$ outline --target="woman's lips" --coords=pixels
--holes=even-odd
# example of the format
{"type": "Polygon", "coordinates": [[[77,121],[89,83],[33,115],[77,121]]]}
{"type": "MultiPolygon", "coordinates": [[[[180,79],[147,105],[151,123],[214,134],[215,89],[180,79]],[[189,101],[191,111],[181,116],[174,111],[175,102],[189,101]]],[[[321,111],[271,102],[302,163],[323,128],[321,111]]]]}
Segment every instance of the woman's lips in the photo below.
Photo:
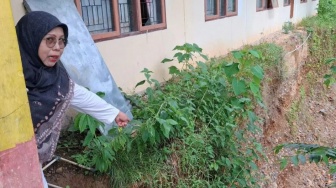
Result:
{"type": "Polygon", "coordinates": [[[49,60],[52,62],[55,62],[53,63],[57,62],[57,61],[59,57],[60,56],[50,56],[49,60]]]}

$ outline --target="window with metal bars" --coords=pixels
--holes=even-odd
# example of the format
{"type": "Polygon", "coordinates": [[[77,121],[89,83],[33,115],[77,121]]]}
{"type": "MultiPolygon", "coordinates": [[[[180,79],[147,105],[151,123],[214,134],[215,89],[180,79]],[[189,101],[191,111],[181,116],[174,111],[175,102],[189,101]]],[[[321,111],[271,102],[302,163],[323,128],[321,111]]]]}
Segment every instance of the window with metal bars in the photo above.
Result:
{"type": "Polygon", "coordinates": [[[238,5],[237,0],[205,0],[205,18],[206,20],[210,20],[222,18],[230,16],[233,16],[238,15],[238,5]]]}
{"type": "Polygon", "coordinates": [[[257,0],[256,3],[256,10],[259,11],[270,9],[272,9],[278,7],[278,0],[257,0]]]}
{"type": "Polygon", "coordinates": [[[85,24],[95,40],[103,40],[121,36],[128,36],[130,33],[135,34],[150,30],[162,29],[166,28],[165,11],[165,0],[75,0],[77,8],[82,17],[85,24]]]}

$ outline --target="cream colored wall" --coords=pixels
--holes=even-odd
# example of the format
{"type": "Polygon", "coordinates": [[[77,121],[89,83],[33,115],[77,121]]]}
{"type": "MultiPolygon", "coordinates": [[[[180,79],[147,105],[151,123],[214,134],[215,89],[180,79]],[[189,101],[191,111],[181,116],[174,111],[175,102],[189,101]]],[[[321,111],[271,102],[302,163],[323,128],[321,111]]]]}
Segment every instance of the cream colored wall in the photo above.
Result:
{"type": "MultiPolygon", "coordinates": [[[[154,78],[161,81],[168,76],[167,68],[168,66],[159,62],[165,58],[171,58],[173,55],[172,49],[177,45],[181,45],[185,43],[184,22],[184,4],[183,0],[166,0],[166,9],[167,29],[143,34],[96,43],[99,49],[117,84],[122,87],[124,91],[129,92],[133,91],[135,85],[140,81],[145,79],[143,73],[139,73],[145,68],[147,68],[155,73],[154,78]]],[[[136,91],[141,91],[145,87],[139,87],[136,91]]]]}
{"type": "Polygon", "coordinates": [[[209,21],[205,21],[204,12],[204,0],[166,0],[167,24],[167,29],[150,33],[103,42],[96,43],[114,77],[117,83],[127,92],[132,91],[136,83],[144,79],[143,75],[140,71],[147,68],[155,72],[155,78],[161,81],[168,76],[166,67],[159,63],[165,57],[172,57],[173,53],[172,50],[176,45],[180,45],[186,42],[198,44],[208,56],[217,56],[224,55],[230,51],[240,47],[245,44],[252,43],[256,41],[265,35],[281,29],[284,22],[289,21],[295,22],[299,21],[304,17],[314,15],[316,12],[317,1],[304,3],[300,3],[300,0],[295,0],[295,6],[294,17],[290,20],[290,6],[283,7],[283,1],[279,0],[279,7],[274,9],[256,12],[256,2],[251,0],[238,0],[238,16],[229,17],[222,19],[209,21]]]}
{"type": "MultiPolygon", "coordinates": [[[[204,0],[166,0],[166,11],[167,29],[101,42],[95,43],[102,55],[118,86],[128,93],[132,92],[136,83],[145,79],[144,74],[140,73],[145,67],[154,72],[154,78],[163,81],[168,78],[167,65],[161,64],[160,61],[165,58],[171,58],[174,53],[172,50],[175,46],[184,44],[185,42],[198,44],[208,56],[218,56],[227,54],[231,50],[238,48],[245,44],[252,43],[256,41],[265,35],[275,31],[280,30],[284,22],[289,21],[295,23],[303,19],[302,18],[316,14],[316,7],[319,2],[310,0],[306,3],[300,3],[300,0],[295,0],[294,13],[294,17],[290,20],[290,6],[283,7],[283,1],[279,0],[279,7],[273,9],[256,12],[256,0],[238,0],[238,16],[228,17],[210,21],[205,21],[204,12],[204,0]]],[[[22,0],[11,0],[14,14],[14,19],[17,21],[24,13],[22,6],[22,0]]],[[[136,91],[141,91],[145,87],[139,87],[136,91]]]]}
{"type": "MultiPolygon", "coordinates": [[[[268,34],[281,29],[284,22],[289,21],[296,22],[307,16],[311,16],[315,14],[316,10],[317,1],[305,3],[300,3],[300,0],[295,0],[295,6],[294,17],[290,19],[290,6],[283,7],[283,1],[279,0],[279,7],[273,9],[256,12],[256,1],[246,0],[238,0],[238,16],[228,17],[221,19],[209,21],[204,21],[204,8],[203,1],[196,6],[196,5],[191,9],[187,10],[186,23],[187,42],[194,42],[203,48],[205,52],[211,56],[217,56],[225,54],[233,49],[238,48],[245,44],[252,43],[264,36],[268,34]]],[[[188,4],[192,4],[193,0],[185,0],[188,4]]]]}

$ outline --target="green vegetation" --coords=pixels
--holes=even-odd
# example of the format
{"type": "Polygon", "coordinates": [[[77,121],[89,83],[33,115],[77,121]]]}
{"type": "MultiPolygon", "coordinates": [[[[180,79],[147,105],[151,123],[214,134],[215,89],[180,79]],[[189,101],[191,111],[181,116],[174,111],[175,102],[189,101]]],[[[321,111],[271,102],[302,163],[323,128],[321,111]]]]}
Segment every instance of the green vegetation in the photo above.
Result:
{"type": "MultiPolygon", "coordinates": [[[[196,44],[186,44],[174,47],[176,52],[173,59],[165,59],[160,63],[170,63],[176,60],[181,68],[174,66],[169,66],[169,73],[173,77],[162,86],[159,82],[151,77],[152,71],[143,69],[145,80],[139,82],[137,86],[147,83],[149,86],[143,95],[132,95],[126,96],[132,103],[133,107],[132,112],[135,120],[131,122],[132,126],[123,129],[113,128],[107,136],[102,136],[96,128],[104,126],[86,114],[78,114],[75,118],[72,131],[80,132],[85,139],[81,143],[84,147],[84,151],[73,155],[77,162],[86,166],[93,167],[102,173],[108,173],[111,177],[112,187],[129,187],[133,186],[146,187],[257,187],[259,178],[257,161],[263,160],[263,150],[261,144],[251,135],[260,133],[257,124],[261,122],[253,110],[258,106],[264,107],[260,91],[265,70],[271,69],[279,63],[282,53],[282,49],[273,44],[264,44],[256,46],[245,46],[242,50],[234,51],[226,58],[209,59],[196,44]]],[[[72,142],[59,144],[64,147],[72,142]]]]}
{"type": "MultiPolygon", "coordinates": [[[[258,180],[262,179],[259,174],[257,162],[263,160],[263,149],[260,143],[255,140],[254,134],[259,134],[259,125],[262,120],[253,112],[257,107],[264,107],[260,91],[264,77],[264,71],[279,71],[279,78],[282,78],[280,66],[283,55],[283,49],[273,44],[265,43],[255,46],[246,46],[238,51],[234,51],[225,57],[209,59],[196,44],[185,44],[174,48],[175,54],[172,59],[165,58],[161,63],[179,62],[179,68],[175,66],[168,67],[171,79],[162,85],[150,76],[154,73],[146,68],[142,71],[146,79],[139,82],[136,86],[145,84],[149,85],[142,96],[137,94],[127,96],[133,107],[132,111],[135,120],[131,122],[132,126],[123,129],[113,128],[107,136],[102,136],[96,128],[104,126],[86,114],[80,114],[76,116],[72,130],[79,132],[85,137],[81,143],[84,147],[83,152],[73,155],[76,161],[86,166],[93,167],[102,173],[108,173],[111,177],[111,187],[258,187],[258,180]]],[[[318,16],[305,19],[298,25],[305,27],[309,34],[309,57],[306,64],[311,70],[307,73],[309,82],[317,82],[324,75],[326,85],[329,86],[335,82],[336,67],[330,65],[335,59],[328,59],[336,56],[336,30],[335,25],[336,13],[335,0],[323,0],[319,2],[318,16]],[[330,74],[325,73],[330,70],[330,74]]],[[[296,155],[285,157],[281,160],[281,169],[285,168],[289,161],[297,165],[307,161],[316,162],[323,161],[329,165],[329,159],[335,159],[335,149],[311,144],[295,143],[288,143],[277,146],[274,150],[277,154],[284,148],[289,148],[296,151],[296,155]]],[[[290,124],[294,124],[298,117],[298,112],[307,92],[302,87],[300,98],[292,106],[287,118],[290,124]]],[[[59,147],[73,147],[74,143],[68,140],[59,147]]],[[[290,31],[292,25],[286,25],[284,31],[290,31]]],[[[336,173],[336,167],[332,166],[332,170],[336,173]]],[[[296,132],[293,126],[292,134],[296,132]]]]}
{"type": "Polygon", "coordinates": [[[282,29],[285,34],[288,34],[289,32],[294,30],[294,24],[292,22],[288,21],[289,22],[284,22],[284,25],[283,23],[282,29]]]}
{"type": "Polygon", "coordinates": [[[333,64],[334,61],[336,61],[336,58],[329,58],[331,59],[327,59],[325,63],[330,66],[330,71],[326,74],[324,76],[324,83],[328,88],[336,82],[336,65],[333,64]]]}
{"type": "Polygon", "coordinates": [[[335,22],[336,24],[336,0],[321,0],[319,4],[317,11],[319,12],[317,16],[304,19],[300,24],[301,26],[305,27],[310,35],[309,44],[309,65],[317,73],[315,74],[321,75],[328,71],[328,66],[323,63],[331,57],[336,57],[336,27],[335,22]]]}
{"type": "Polygon", "coordinates": [[[298,129],[297,124],[298,124],[297,122],[299,118],[299,112],[301,111],[303,104],[304,103],[306,94],[304,88],[301,88],[300,90],[300,94],[299,98],[292,103],[290,107],[289,111],[286,115],[287,120],[290,127],[290,133],[295,136],[296,134],[297,136],[298,129]]]}
{"type": "Polygon", "coordinates": [[[283,144],[279,145],[274,148],[275,153],[278,154],[282,149],[287,148],[293,150],[295,150],[296,154],[292,156],[288,156],[287,158],[282,158],[281,163],[281,169],[284,169],[287,165],[289,160],[290,161],[295,165],[304,164],[308,161],[318,163],[322,161],[323,162],[327,165],[330,166],[330,173],[332,174],[336,173],[336,164],[332,164],[332,162],[330,161],[336,160],[336,149],[328,147],[320,146],[316,144],[315,144],[293,143],[286,143],[288,144],[283,144]]]}

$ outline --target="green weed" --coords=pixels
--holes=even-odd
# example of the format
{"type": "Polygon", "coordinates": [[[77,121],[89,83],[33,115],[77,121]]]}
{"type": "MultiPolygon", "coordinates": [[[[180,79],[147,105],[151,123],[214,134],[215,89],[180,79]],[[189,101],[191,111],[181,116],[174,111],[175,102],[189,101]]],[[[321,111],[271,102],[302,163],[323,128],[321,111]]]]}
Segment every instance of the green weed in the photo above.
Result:
{"type": "Polygon", "coordinates": [[[168,69],[173,78],[163,85],[151,77],[153,72],[145,68],[142,72],[146,78],[139,82],[136,87],[146,83],[149,85],[143,95],[132,95],[126,96],[131,102],[133,107],[132,112],[135,120],[130,124],[137,125],[123,130],[112,129],[107,137],[99,135],[95,130],[102,125],[98,124],[89,116],[82,114],[75,118],[76,130],[87,134],[83,143],[85,147],[84,152],[76,156],[77,162],[84,162],[88,166],[93,166],[101,172],[105,172],[111,174],[111,183],[113,187],[125,187],[129,186],[142,187],[258,187],[257,161],[262,159],[263,154],[262,145],[249,135],[259,133],[260,129],[257,125],[261,120],[253,111],[258,106],[263,106],[261,93],[262,81],[264,77],[264,67],[269,68],[280,61],[281,49],[272,44],[263,44],[257,47],[261,51],[246,47],[241,50],[232,52],[230,61],[223,59],[209,59],[196,44],[187,44],[174,47],[175,54],[172,59],[165,58],[161,63],[167,63],[178,62],[180,66],[171,65],[168,69]],[[269,53],[277,52],[273,55],[269,53]]]}

